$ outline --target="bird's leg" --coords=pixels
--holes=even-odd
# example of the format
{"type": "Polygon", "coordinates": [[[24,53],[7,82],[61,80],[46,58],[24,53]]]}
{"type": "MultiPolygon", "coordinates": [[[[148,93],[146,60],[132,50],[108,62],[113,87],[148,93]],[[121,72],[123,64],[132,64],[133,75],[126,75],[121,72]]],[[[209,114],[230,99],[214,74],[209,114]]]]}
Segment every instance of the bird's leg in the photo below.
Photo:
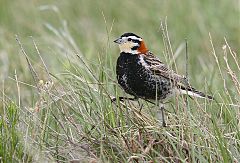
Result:
{"type": "Polygon", "coordinates": [[[140,114],[143,106],[143,103],[142,105],[138,99],[138,104],[140,108],[139,111],[140,114]]]}
{"type": "Polygon", "coordinates": [[[166,125],[164,113],[164,105],[162,104],[160,104],[160,106],[162,117],[162,126],[165,127],[166,127],[166,125]]]}

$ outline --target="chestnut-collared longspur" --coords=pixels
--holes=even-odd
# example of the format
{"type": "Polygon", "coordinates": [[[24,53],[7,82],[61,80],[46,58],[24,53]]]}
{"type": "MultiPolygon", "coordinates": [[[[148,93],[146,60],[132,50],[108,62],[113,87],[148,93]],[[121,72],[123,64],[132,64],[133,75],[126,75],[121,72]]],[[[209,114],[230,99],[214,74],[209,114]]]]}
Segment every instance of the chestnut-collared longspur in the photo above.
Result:
{"type": "MultiPolygon", "coordinates": [[[[132,33],[125,33],[113,42],[118,44],[121,51],[117,61],[116,70],[117,78],[118,82],[125,92],[131,95],[136,99],[141,98],[149,101],[153,101],[157,99],[161,103],[168,99],[174,95],[179,94],[186,94],[190,96],[205,98],[209,99],[213,99],[213,97],[205,94],[195,89],[189,84],[184,76],[179,75],[175,72],[167,67],[164,63],[153,54],[148,49],[142,38],[132,33]]],[[[163,125],[165,125],[164,118],[163,116],[163,125]]],[[[124,97],[120,97],[120,99],[126,99],[124,97]]],[[[126,98],[127,99],[131,98],[126,98]]]]}

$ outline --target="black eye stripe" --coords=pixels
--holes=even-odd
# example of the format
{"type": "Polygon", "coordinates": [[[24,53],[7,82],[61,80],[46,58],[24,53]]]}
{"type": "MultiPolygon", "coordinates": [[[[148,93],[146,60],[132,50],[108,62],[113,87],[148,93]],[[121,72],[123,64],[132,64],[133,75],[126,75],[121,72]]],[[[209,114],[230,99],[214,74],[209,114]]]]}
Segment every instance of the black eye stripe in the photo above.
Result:
{"type": "Polygon", "coordinates": [[[140,43],[140,41],[138,40],[131,40],[136,43],[140,43]]]}
{"type": "Polygon", "coordinates": [[[135,43],[139,43],[140,45],[140,41],[135,39],[133,39],[129,38],[126,40],[131,41],[135,43]]]}
{"type": "Polygon", "coordinates": [[[131,41],[135,43],[140,43],[140,41],[135,39],[129,38],[126,40],[131,41]]]}

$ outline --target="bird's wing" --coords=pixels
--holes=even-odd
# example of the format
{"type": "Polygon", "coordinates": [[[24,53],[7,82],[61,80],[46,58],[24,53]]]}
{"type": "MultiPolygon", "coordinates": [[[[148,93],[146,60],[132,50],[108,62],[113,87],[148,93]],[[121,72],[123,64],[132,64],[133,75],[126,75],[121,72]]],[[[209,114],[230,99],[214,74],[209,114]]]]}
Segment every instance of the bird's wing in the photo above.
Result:
{"type": "Polygon", "coordinates": [[[191,87],[184,76],[178,74],[174,71],[170,69],[159,59],[150,52],[146,53],[148,54],[143,55],[143,58],[146,63],[147,64],[149,69],[153,72],[153,74],[166,78],[170,79],[173,83],[174,84],[178,87],[191,87]]]}
{"type": "Polygon", "coordinates": [[[179,88],[181,94],[187,94],[191,96],[199,97],[204,98],[213,99],[213,97],[208,95],[206,95],[202,92],[199,91],[192,87],[184,76],[178,74],[174,71],[170,69],[159,59],[150,52],[146,53],[148,54],[142,54],[143,60],[146,67],[154,74],[171,80],[174,85],[178,88],[179,88]]]}

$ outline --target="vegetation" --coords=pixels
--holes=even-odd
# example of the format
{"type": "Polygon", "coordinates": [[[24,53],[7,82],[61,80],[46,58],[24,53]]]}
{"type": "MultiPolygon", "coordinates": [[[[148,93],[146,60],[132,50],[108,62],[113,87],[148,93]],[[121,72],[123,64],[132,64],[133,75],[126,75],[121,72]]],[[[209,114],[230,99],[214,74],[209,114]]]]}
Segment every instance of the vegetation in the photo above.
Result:
{"type": "Polygon", "coordinates": [[[29,1],[25,0],[17,1],[0,0],[0,101],[0,127],[1,131],[0,158],[1,162],[124,162],[238,162],[240,158],[240,73],[239,52],[240,38],[239,17],[240,13],[239,2],[235,0],[227,1],[223,0],[213,1],[146,1],[142,0],[134,1],[123,0],[119,1],[86,1],[82,0],[60,1],[47,0],[37,1],[29,1]],[[162,127],[160,118],[158,114],[158,107],[142,100],[138,102],[126,101],[111,102],[111,98],[126,95],[118,86],[115,75],[115,66],[119,51],[112,41],[125,32],[133,32],[143,37],[151,51],[168,64],[180,74],[185,74],[187,65],[188,80],[198,89],[213,95],[217,101],[210,101],[202,99],[192,99],[184,97],[176,97],[166,104],[167,127],[162,127]],[[187,51],[188,57],[187,62],[185,43],[187,39],[188,45],[187,51]]]}

